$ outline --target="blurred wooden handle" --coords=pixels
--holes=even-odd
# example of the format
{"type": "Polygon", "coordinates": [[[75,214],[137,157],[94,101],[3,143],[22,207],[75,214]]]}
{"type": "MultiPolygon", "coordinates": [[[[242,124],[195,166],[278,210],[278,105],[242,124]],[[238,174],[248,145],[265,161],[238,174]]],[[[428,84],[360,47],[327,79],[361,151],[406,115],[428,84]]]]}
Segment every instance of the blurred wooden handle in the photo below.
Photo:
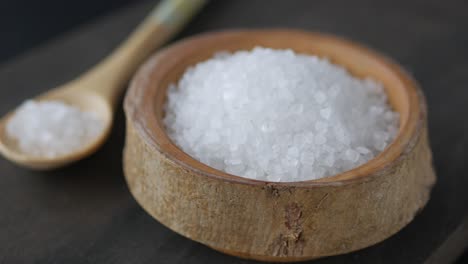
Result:
{"type": "Polygon", "coordinates": [[[84,88],[94,90],[109,100],[112,105],[115,105],[120,95],[126,86],[125,85],[137,68],[154,50],[162,45],[182,29],[185,24],[191,19],[204,4],[207,0],[163,0],[146,18],[129,37],[126,41],[121,44],[113,53],[82,76],[79,80],[85,82],[84,88]]]}

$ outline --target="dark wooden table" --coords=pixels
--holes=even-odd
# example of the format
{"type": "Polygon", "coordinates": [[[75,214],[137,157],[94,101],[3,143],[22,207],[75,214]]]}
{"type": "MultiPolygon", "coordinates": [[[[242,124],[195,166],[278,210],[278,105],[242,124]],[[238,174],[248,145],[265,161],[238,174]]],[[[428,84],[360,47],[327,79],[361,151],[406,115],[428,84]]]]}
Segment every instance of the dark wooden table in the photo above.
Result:
{"type": "MultiPolygon", "coordinates": [[[[178,38],[206,31],[230,28],[289,27],[330,32],[361,42],[393,57],[408,69],[420,82],[428,100],[430,135],[438,181],[433,191],[430,202],[411,224],[389,239],[372,247],[351,254],[319,260],[315,263],[450,263],[467,247],[468,177],[468,106],[468,1],[378,1],[368,0],[346,1],[331,0],[321,1],[285,1],[212,1],[178,38]]],[[[121,169],[121,155],[124,137],[123,111],[119,108],[112,136],[102,149],[91,157],[67,168],[51,172],[33,172],[19,168],[0,158],[0,263],[233,263],[252,263],[224,255],[180,236],[161,225],[142,210],[131,196],[126,186],[121,169]]],[[[101,59],[123,39],[153,5],[151,0],[104,18],[31,51],[15,60],[0,66],[0,114],[4,114],[23,100],[73,78],[101,59]]]]}

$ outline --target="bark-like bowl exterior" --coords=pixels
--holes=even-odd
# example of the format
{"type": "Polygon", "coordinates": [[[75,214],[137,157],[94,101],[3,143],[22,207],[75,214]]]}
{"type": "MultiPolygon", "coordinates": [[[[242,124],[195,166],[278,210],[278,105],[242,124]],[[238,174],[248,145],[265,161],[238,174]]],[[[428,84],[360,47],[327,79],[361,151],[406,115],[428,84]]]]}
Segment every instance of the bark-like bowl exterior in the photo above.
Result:
{"type": "Polygon", "coordinates": [[[435,177],[431,163],[431,153],[428,143],[426,108],[423,95],[412,79],[397,65],[381,55],[357,44],[339,38],[318,33],[282,29],[277,30],[233,31],[203,34],[174,44],[156,54],[141,68],[134,78],[125,100],[125,109],[127,120],[126,146],[124,152],[124,171],[131,193],[146,211],[164,225],[182,235],[223,252],[241,257],[267,261],[290,262],[346,253],[370,246],[391,236],[408,224],[427,202],[435,177]],[[276,183],[252,180],[227,174],[196,161],[173,144],[166,134],[162,123],[164,102],[168,85],[177,81],[188,67],[209,58],[218,51],[230,51],[250,49],[259,46],[283,49],[290,48],[297,52],[317,55],[329,58],[333,62],[345,67],[356,77],[369,76],[383,83],[392,105],[401,115],[399,134],[392,144],[378,156],[364,165],[338,175],[318,180],[287,183],[276,183]]]}

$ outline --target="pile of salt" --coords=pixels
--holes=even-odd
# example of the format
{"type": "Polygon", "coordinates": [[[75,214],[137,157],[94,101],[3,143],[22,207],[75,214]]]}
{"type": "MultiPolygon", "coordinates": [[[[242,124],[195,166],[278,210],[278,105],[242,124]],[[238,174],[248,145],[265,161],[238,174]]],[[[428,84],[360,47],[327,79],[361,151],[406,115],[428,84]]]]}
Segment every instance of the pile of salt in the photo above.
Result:
{"type": "Polygon", "coordinates": [[[77,108],[58,101],[53,101],[37,102],[30,100],[22,104],[8,122],[6,128],[7,135],[18,143],[19,148],[22,152],[31,156],[51,158],[72,153],[88,145],[99,136],[104,128],[103,122],[93,113],[84,112],[77,108]]]}
{"type": "Polygon", "coordinates": [[[199,161],[226,172],[248,178],[271,181],[303,181],[334,175],[361,165],[376,156],[394,139],[398,131],[399,115],[389,107],[386,95],[381,84],[371,79],[358,79],[352,76],[343,68],[318,57],[294,53],[290,50],[275,50],[264,48],[256,48],[251,51],[239,51],[232,54],[223,53],[188,69],[178,83],[170,86],[164,121],[169,135],[180,148],[199,161]]]}

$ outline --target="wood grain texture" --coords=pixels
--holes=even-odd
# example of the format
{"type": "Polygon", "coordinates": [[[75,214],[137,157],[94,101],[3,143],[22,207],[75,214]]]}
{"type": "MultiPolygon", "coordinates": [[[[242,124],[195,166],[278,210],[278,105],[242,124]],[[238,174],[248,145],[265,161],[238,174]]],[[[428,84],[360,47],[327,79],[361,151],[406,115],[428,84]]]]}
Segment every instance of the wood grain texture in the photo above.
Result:
{"type": "MultiPolygon", "coordinates": [[[[444,244],[445,240],[456,231],[468,209],[468,177],[464,177],[468,168],[468,126],[467,117],[468,79],[468,17],[466,13],[468,2],[455,0],[443,1],[385,1],[363,0],[350,1],[332,0],[321,1],[297,0],[293,1],[271,0],[267,9],[264,0],[237,0],[233,1],[211,1],[179,37],[180,38],[207,31],[234,28],[284,26],[327,32],[347,37],[368,45],[394,58],[408,69],[420,83],[428,102],[428,130],[438,179],[427,205],[410,224],[388,239],[371,247],[348,254],[320,259],[309,263],[320,264],[371,264],[424,263],[439,247],[463,250],[468,241],[444,244]]],[[[44,173],[36,173],[19,168],[0,158],[0,263],[80,263],[237,264],[258,263],[225,255],[177,234],[156,221],[137,204],[128,190],[122,171],[121,157],[125,132],[124,114],[121,108],[117,111],[114,129],[108,142],[92,157],[59,171],[44,173]]],[[[4,114],[26,98],[35,96],[49,88],[65,82],[85,71],[104,57],[120,43],[154,5],[155,1],[146,1],[130,9],[123,10],[82,27],[0,66],[0,114],[4,114]]],[[[440,259],[444,263],[449,263],[456,255],[440,259]]],[[[454,254],[454,249],[443,254],[454,254]]]]}
{"type": "Polygon", "coordinates": [[[417,86],[395,65],[376,53],[345,40],[322,34],[284,29],[280,30],[232,31],[200,35],[168,47],[148,60],[133,79],[125,100],[125,110],[127,117],[127,132],[124,156],[124,171],[131,192],[144,209],[162,223],[178,233],[209,246],[230,254],[252,259],[284,262],[314,259],[320,257],[346,253],[375,244],[395,233],[412,220],[415,215],[426,203],[435,180],[427,137],[425,100],[417,86]],[[384,83],[391,102],[400,115],[400,130],[394,142],[382,153],[365,165],[335,176],[318,180],[290,183],[275,183],[246,179],[218,171],[195,160],[178,149],[167,137],[162,120],[167,88],[170,83],[176,82],[187,68],[219,51],[250,49],[256,46],[275,48],[290,48],[298,52],[322,56],[347,67],[349,71],[361,77],[371,77],[384,83]]]}

